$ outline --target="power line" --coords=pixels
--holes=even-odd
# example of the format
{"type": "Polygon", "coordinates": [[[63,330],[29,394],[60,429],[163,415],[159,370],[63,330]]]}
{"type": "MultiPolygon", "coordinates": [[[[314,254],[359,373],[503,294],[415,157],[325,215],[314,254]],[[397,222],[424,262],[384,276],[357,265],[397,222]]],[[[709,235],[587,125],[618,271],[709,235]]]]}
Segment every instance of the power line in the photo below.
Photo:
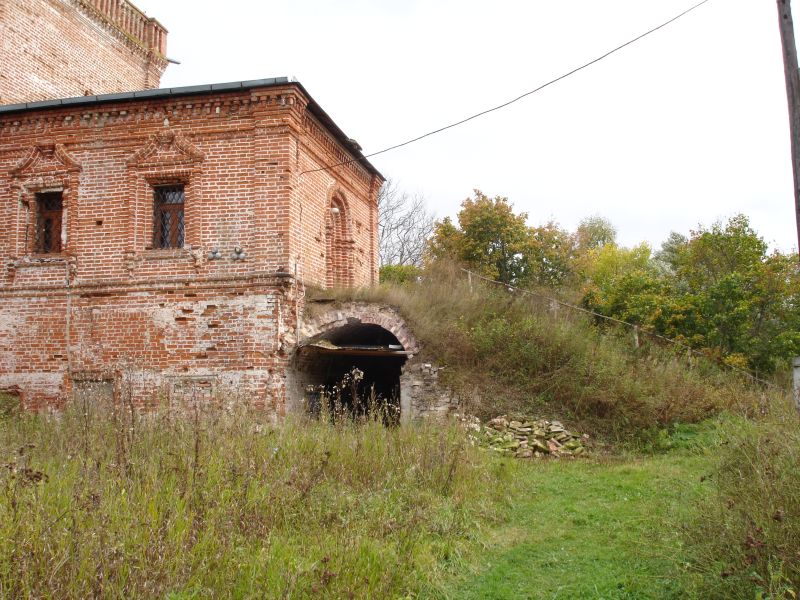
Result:
{"type": "MultiPolygon", "coordinates": [[[[709,2],[711,0],[703,0],[668,20],[588,62],[545,83],[508,101],[465,118],[403,142],[363,156],[363,158],[370,158],[411,144],[447,130],[461,125],[485,115],[509,106],[581,71],[603,60],[625,48],[664,28],[709,2]]],[[[327,170],[360,161],[361,157],[322,167],[301,172],[300,175],[327,170]]]]}

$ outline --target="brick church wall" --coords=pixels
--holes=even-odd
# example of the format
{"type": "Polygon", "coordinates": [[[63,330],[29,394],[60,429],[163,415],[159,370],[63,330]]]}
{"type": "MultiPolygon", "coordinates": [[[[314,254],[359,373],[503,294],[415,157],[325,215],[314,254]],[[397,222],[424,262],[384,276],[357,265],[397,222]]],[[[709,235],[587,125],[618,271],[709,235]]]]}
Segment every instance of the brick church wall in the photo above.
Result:
{"type": "Polygon", "coordinates": [[[50,99],[120,92],[158,87],[161,75],[166,67],[166,30],[156,21],[147,17],[126,0],[3,0],[0,4],[0,65],[0,104],[12,104],[50,99]]]}
{"type": "Polygon", "coordinates": [[[208,401],[212,398],[243,398],[280,416],[286,407],[285,374],[303,311],[302,285],[368,285],[376,281],[378,174],[359,163],[325,173],[301,174],[310,167],[357,156],[311,113],[311,101],[300,85],[288,83],[220,92],[119,100],[0,114],[0,320],[0,390],[20,390],[25,405],[34,408],[63,404],[71,391],[99,381],[99,389],[127,395],[136,405],[208,401]],[[166,182],[185,185],[185,246],[176,250],[153,249],[153,187],[166,182]],[[34,240],[37,193],[56,190],[63,194],[62,252],[50,254],[35,253],[34,240]],[[332,230],[343,232],[332,261],[327,253],[332,230]],[[332,202],[342,210],[332,218],[332,202]]]}
{"type": "Polygon", "coordinates": [[[352,162],[327,170],[320,170],[327,166],[346,162],[352,159],[343,145],[337,144],[326,135],[319,122],[312,115],[306,114],[303,121],[304,136],[300,145],[298,163],[300,184],[297,188],[299,196],[293,206],[303,208],[293,215],[293,237],[297,251],[296,258],[299,262],[304,276],[314,281],[325,282],[326,287],[346,286],[354,284],[378,284],[377,229],[372,223],[377,221],[377,195],[380,183],[358,162],[352,162]],[[349,253],[330,252],[328,238],[336,228],[343,233],[344,245],[350,249],[349,253]],[[339,280],[332,274],[352,272],[353,280],[339,280]],[[331,214],[334,206],[340,209],[338,214],[331,214]],[[363,202],[360,198],[371,198],[371,202],[363,202]]]}

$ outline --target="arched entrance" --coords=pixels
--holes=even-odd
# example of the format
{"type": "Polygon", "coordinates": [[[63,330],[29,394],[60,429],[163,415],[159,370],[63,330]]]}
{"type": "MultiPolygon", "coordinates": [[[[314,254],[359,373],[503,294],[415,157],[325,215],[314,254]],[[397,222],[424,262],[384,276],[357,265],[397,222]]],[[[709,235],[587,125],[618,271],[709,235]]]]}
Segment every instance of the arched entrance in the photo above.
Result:
{"type": "Polygon", "coordinates": [[[389,422],[399,422],[403,411],[409,410],[405,405],[401,381],[405,364],[417,352],[417,344],[396,312],[388,307],[358,303],[350,303],[322,313],[304,324],[301,341],[293,358],[292,373],[296,398],[295,409],[316,413],[334,404],[344,412],[357,416],[365,414],[372,408],[380,408],[389,422]]]}

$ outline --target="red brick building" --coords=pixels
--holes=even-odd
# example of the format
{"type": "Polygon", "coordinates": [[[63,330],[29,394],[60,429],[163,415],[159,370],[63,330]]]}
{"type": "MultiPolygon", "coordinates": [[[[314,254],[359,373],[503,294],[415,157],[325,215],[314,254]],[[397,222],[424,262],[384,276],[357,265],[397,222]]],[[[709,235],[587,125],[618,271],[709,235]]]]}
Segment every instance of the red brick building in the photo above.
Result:
{"type": "Polygon", "coordinates": [[[136,403],[219,394],[240,395],[281,413],[285,406],[287,369],[298,338],[305,286],[366,286],[377,282],[377,194],[383,178],[300,85],[285,78],[42,102],[0,109],[0,389],[19,391],[26,406],[61,403],[72,389],[86,387],[110,393],[124,376],[136,403]]]}
{"type": "Polygon", "coordinates": [[[0,105],[77,96],[112,93],[158,87],[161,76],[167,65],[166,52],[167,30],[154,19],[149,18],[126,0],[1,0],[0,12],[0,105]]]}
{"type": "Polygon", "coordinates": [[[288,411],[305,410],[314,397],[308,389],[337,382],[355,366],[364,373],[363,386],[398,403],[401,419],[452,409],[454,398],[436,388],[437,367],[410,360],[420,349],[399,315],[389,307],[359,303],[306,303],[306,286],[326,287],[375,285],[378,273],[378,192],[384,179],[299,83],[284,78],[155,90],[165,65],[166,30],[124,0],[3,0],[0,9],[0,195],[0,392],[16,394],[28,408],[59,406],[73,397],[145,406],[209,402],[244,403],[270,410],[277,418],[288,411]]]}

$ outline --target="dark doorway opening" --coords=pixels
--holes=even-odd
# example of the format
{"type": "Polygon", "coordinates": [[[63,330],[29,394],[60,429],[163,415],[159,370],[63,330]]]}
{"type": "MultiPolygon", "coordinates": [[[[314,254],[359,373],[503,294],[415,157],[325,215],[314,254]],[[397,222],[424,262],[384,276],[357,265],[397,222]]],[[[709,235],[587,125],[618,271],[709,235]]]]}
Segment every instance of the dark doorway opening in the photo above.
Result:
{"type": "Polygon", "coordinates": [[[345,415],[352,417],[363,417],[379,410],[379,416],[387,423],[398,423],[400,415],[400,378],[407,354],[397,338],[390,332],[377,325],[364,324],[355,321],[315,337],[304,344],[297,352],[297,368],[303,388],[307,408],[312,415],[318,415],[323,411],[335,418],[345,415]]]}

